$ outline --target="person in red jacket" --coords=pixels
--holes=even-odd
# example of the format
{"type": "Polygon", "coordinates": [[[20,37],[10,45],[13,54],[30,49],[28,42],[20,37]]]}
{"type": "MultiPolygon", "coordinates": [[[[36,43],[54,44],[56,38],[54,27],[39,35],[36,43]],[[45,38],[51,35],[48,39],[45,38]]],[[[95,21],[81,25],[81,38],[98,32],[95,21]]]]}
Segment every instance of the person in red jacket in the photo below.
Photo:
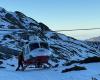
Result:
{"type": "Polygon", "coordinates": [[[18,55],[18,66],[16,70],[16,71],[20,70],[20,66],[21,67],[23,71],[24,66],[23,68],[24,57],[22,52],[21,51],[18,55]]]}

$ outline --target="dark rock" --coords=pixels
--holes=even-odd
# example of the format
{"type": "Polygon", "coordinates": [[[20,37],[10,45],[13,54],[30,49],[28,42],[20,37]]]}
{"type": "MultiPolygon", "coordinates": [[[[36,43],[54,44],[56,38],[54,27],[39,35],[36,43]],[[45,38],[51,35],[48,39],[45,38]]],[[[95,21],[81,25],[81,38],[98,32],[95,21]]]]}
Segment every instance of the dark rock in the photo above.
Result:
{"type": "Polygon", "coordinates": [[[67,66],[77,63],[83,64],[86,63],[91,63],[100,62],[100,57],[95,56],[93,57],[89,57],[83,60],[75,61],[71,61],[63,64],[63,66],[67,66]]]}
{"type": "Polygon", "coordinates": [[[56,66],[52,66],[55,68],[59,66],[59,64],[54,65],[56,66]]]}
{"type": "Polygon", "coordinates": [[[0,68],[5,68],[7,67],[0,66],[0,68]]]}
{"type": "Polygon", "coordinates": [[[3,64],[3,61],[0,61],[0,65],[3,64]]]}
{"type": "Polygon", "coordinates": [[[84,67],[78,66],[74,66],[74,67],[67,69],[62,70],[62,73],[73,71],[75,71],[86,70],[86,68],[84,67]]]}
{"type": "Polygon", "coordinates": [[[81,61],[69,61],[71,62],[64,63],[63,66],[67,66],[71,65],[75,63],[79,63],[81,61]]]}
{"type": "Polygon", "coordinates": [[[39,27],[41,27],[42,31],[50,31],[49,27],[42,23],[39,23],[39,27]]]}
{"type": "Polygon", "coordinates": [[[80,61],[81,65],[83,63],[89,63],[100,62],[100,57],[99,57],[93,56],[95,57],[89,57],[84,60],[80,61]]]}

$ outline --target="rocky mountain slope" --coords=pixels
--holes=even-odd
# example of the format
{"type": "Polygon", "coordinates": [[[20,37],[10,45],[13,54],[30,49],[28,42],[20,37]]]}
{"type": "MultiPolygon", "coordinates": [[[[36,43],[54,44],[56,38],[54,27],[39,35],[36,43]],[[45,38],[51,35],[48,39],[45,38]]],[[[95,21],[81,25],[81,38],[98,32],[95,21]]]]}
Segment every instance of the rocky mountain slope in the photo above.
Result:
{"type": "Polygon", "coordinates": [[[100,35],[99,37],[95,37],[87,40],[85,40],[85,43],[90,46],[95,48],[96,50],[100,51],[100,35]]]}
{"type": "MultiPolygon", "coordinates": [[[[63,61],[63,63],[66,62],[70,61],[75,60],[77,61],[82,60],[86,58],[96,56],[100,56],[100,52],[98,51],[93,47],[88,45],[84,42],[79,40],[77,40],[71,37],[67,36],[66,35],[55,32],[50,29],[45,24],[38,22],[22,13],[18,11],[13,12],[9,12],[4,9],[5,8],[0,8],[0,29],[13,29],[10,31],[11,30],[7,31],[6,30],[0,31],[0,46],[1,44],[0,51],[2,53],[0,53],[2,57],[0,58],[4,58],[4,56],[5,56],[11,55],[11,53],[17,53],[17,51],[21,49],[18,48],[18,45],[22,45],[20,44],[17,44],[17,42],[13,37],[17,38],[15,39],[22,38],[20,39],[24,41],[26,40],[28,41],[33,39],[36,35],[37,36],[39,40],[48,42],[49,45],[51,50],[52,50],[52,61],[55,62],[59,62],[59,63],[63,61]],[[22,34],[17,33],[18,28],[19,29],[22,29],[26,31],[26,34],[25,32],[22,34]],[[31,32],[32,33],[28,34],[27,30],[31,30],[31,32]],[[16,32],[15,30],[16,28],[16,32]]],[[[20,30],[19,31],[20,33],[20,30]]],[[[23,42],[22,44],[23,45],[23,42]]]]}

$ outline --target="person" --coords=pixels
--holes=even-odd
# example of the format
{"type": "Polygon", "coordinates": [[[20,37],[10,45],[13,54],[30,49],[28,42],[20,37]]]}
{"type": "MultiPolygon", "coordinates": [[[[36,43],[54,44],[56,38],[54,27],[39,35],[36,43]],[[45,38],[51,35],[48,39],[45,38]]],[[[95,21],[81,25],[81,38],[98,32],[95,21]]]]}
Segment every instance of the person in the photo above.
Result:
{"type": "Polygon", "coordinates": [[[16,70],[16,71],[20,70],[20,66],[21,67],[23,71],[24,67],[23,65],[24,59],[24,57],[22,52],[21,51],[18,55],[18,66],[16,70]]]}

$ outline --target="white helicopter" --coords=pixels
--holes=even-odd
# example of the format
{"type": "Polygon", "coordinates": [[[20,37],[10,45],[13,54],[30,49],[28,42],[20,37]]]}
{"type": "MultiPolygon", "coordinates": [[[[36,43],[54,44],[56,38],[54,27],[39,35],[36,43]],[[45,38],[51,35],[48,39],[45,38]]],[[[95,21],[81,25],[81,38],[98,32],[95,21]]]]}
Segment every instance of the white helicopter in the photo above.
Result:
{"type": "Polygon", "coordinates": [[[26,67],[32,64],[36,66],[34,67],[39,67],[37,68],[42,67],[46,67],[46,65],[49,67],[51,67],[51,64],[47,61],[49,61],[49,58],[52,53],[52,51],[51,51],[47,42],[39,41],[30,42],[32,41],[29,42],[25,45],[23,49],[25,50],[23,50],[25,55],[24,57],[26,61],[25,63],[26,67]]]}

